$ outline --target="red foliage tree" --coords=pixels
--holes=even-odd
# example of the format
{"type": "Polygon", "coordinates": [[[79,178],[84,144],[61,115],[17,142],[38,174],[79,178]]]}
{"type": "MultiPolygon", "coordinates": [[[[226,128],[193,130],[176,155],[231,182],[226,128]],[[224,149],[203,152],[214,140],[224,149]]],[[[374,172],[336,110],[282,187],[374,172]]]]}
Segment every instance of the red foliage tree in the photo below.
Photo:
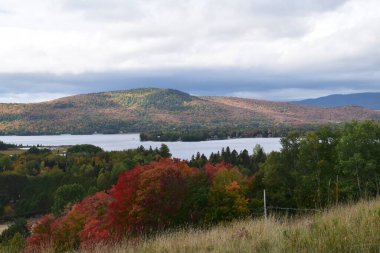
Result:
{"type": "Polygon", "coordinates": [[[197,169],[189,167],[187,163],[174,159],[162,159],[148,165],[140,166],[121,175],[118,182],[114,187],[111,194],[114,201],[109,206],[109,216],[114,228],[118,228],[116,234],[120,237],[127,233],[132,234],[142,233],[174,226],[181,222],[187,214],[182,209],[186,200],[186,194],[188,190],[187,184],[187,180],[198,173],[197,169]]]}
{"type": "Polygon", "coordinates": [[[25,249],[25,253],[41,252],[43,248],[50,247],[53,243],[53,236],[52,236],[54,229],[53,230],[55,220],[54,215],[48,214],[35,221],[28,222],[28,227],[31,232],[31,236],[26,239],[27,245],[25,249]]]}
{"type": "Polygon", "coordinates": [[[123,173],[119,176],[117,184],[112,187],[111,193],[113,201],[108,208],[109,209],[107,214],[110,222],[115,232],[115,239],[120,240],[125,233],[129,230],[131,230],[130,223],[133,222],[134,217],[130,214],[137,211],[135,210],[139,207],[134,204],[135,202],[138,187],[140,175],[143,169],[140,165],[131,170],[123,173]]]}
{"type": "Polygon", "coordinates": [[[108,224],[105,217],[107,205],[110,201],[109,195],[103,192],[99,192],[94,195],[86,198],[81,202],[73,206],[71,210],[64,216],[56,219],[53,215],[47,215],[30,225],[31,236],[27,240],[27,245],[26,252],[40,252],[42,248],[52,247],[57,251],[69,251],[79,247],[79,245],[84,248],[94,243],[108,241],[111,237],[109,233],[108,224]]]}
{"type": "Polygon", "coordinates": [[[107,207],[111,200],[110,195],[103,192],[99,192],[92,196],[87,198],[82,202],[76,206],[75,211],[79,214],[85,214],[86,220],[82,229],[79,234],[80,239],[82,248],[86,248],[92,246],[94,242],[97,243],[105,243],[112,240],[112,229],[108,220],[107,214],[107,207]]]}
{"type": "Polygon", "coordinates": [[[204,166],[204,170],[208,178],[212,181],[216,174],[217,173],[221,171],[227,170],[232,168],[233,166],[223,161],[222,162],[214,164],[214,163],[209,162],[204,166]]]}

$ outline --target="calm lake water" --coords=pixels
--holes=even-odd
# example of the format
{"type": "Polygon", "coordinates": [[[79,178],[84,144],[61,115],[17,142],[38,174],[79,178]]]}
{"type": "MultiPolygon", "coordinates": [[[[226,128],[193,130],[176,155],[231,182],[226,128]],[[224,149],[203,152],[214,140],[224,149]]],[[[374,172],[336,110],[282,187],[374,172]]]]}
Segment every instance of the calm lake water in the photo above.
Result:
{"type": "Polygon", "coordinates": [[[279,138],[248,138],[221,140],[216,140],[196,142],[141,142],[138,134],[126,134],[104,135],[65,135],[43,136],[0,136],[0,140],[6,143],[19,144],[32,146],[32,145],[55,146],[67,145],[86,144],[92,144],[100,147],[107,151],[116,151],[136,148],[141,145],[148,149],[151,145],[152,148],[160,147],[161,143],[167,144],[174,157],[184,159],[190,159],[192,155],[198,152],[205,154],[207,157],[213,152],[215,153],[219,151],[224,147],[229,146],[231,150],[235,149],[239,152],[246,149],[251,153],[256,144],[260,144],[264,149],[264,151],[268,153],[272,151],[279,151],[281,147],[279,138]]]}

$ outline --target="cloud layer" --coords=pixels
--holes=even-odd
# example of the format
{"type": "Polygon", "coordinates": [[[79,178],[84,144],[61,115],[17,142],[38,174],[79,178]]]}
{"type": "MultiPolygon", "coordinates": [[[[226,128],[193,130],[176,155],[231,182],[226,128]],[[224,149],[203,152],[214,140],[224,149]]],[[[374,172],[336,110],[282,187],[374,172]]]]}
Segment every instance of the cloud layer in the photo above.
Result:
{"type": "Polygon", "coordinates": [[[154,0],[135,1],[131,0],[28,0],[3,0],[0,4],[0,93],[5,94],[29,94],[34,92],[64,94],[146,86],[170,87],[201,94],[239,94],[270,99],[292,99],[289,91],[287,96],[270,96],[282,90],[298,91],[298,97],[307,97],[308,91],[317,90],[322,94],[329,92],[366,91],[380,90],[380,2],[376,0],[301,0],[290,1],[276,0],[154,0]]]}

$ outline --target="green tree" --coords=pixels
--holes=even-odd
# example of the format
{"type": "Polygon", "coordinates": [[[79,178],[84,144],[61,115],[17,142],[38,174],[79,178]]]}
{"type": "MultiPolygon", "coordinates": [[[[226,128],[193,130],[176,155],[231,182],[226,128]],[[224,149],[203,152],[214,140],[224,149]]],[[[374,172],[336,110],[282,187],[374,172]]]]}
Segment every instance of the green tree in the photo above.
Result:
{"type": "Polygon", "coordinates": [[[7,171],[12,169],[12,162],[9,156],[7,155],[0,155],[0,172],[3,171],[7,171]]]}
{"type": "Polygon", "coordinates": [[[365,122],[354,122],[346,124],[342,132],[342,137],[337,147],[338,157],[339,161],[338,162],[337,168],[339,172],[341,198],[346,199],[357,199],[362,197],[373,196],[379,193],[380,175],[379,167],[380,169],[380,129],[379,124],[371,121],[367,121],[365,122]]]}
{"type": "Polygon", "coordinates": [[[22,235],[20,236],[25,237],[29,235],[29,232],[27,228],[27,223],[26,219],[22,218],[18,218],[20,219],[16,219],[6,230],[1,233],[0,238],[0,243],[7,243],[17,234],[22,235]]]}
{"type": "Polygon", "coordinates": [[[302,138],[299,147],[299,153],[295,169],[292,176],[296,178],[296,186],[294,192],[294,197],[298,206],[320,208],[332,203],[333,189],[333,183],[336,177],[337,173],[335,169],[336,161],[336,146],[339,140],[337,132],[327,128],[322,128],[317,131],[309,133],[302,138]]]}
{"type": "Polygon", "coordinates": [[[166,144],[161,144],[160,151],[160,153],[161,157],[166,158],[170,158],[171,156],[171,154],[169,148],[166,144]]]}
{"type": "MultiPolygon", "coordinates": [[[[259,184],[262,184],[267,193],[267,199],[268,205],[287,207],[294,207],[295,203],[293,195],[295,184],[295,180],[292,174],[292,169],[287,166],[287,161],[285,160],[289,157],[283,155],[283,153],[276,152],[272,152],[268,157],[266,162],[258,172],[257,179],[262,178],[262,182],[255,182],[259,184]]],[[[257,189],[261,191],[256,194],[259,198],[257,199],[262,200],[262,189],[257,189]]]]}
{"type": "Polygon", "coordinates": [[[112,177],[110,172],[102,172],[98,175],[96,183],[97,185],[97,189],[102,190],[104,190],[110,188],[113,182],[112,177]]]}
{"type": "Polygon", "coordinates": [[[67,154],[80,154],[89,155],[96,154],[103,151],[101,148],[93,145],[88,144],[85,144],[81,145],[76,145],[71,147],[67,149],[67,154]]]}
{"type": "Polygon", "coordinates": [[[69,185],[64,185],[59,187],[56,191],[54,195],[54,202],[52,208],[53,213],[57,216],[59,216],[63,212],[65,208],[73,204],[82,200],[85,195],[85,190],[83,186],[78,184],[73,184],[69,185]]]}

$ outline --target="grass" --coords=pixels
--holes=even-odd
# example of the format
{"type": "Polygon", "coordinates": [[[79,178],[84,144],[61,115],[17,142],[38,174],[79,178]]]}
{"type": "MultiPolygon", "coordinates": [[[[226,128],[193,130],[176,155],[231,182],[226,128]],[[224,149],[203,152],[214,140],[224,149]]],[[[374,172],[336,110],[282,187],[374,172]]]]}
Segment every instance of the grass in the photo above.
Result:
{"type": "Polygon", "coordinates": [[[248,219],[214,227],[208,230],[185,229],[170,233],[165,233],[152,238],[139,241],[127,241],[119,245],[99,247],[87,252],[101,253],[105,252],[116,253],[126,253],[155,252],[160,253],[183,252],[193,253],[204,252],[229,252],[233,253],[242,252],[380,252],[380,199],[367,202],[363,201],[357,204],[341,206],[327,212],[296,218],[277,218],[272,216],[267,219],[248,219]]]}
{"type": "MultiPolygon", "coordinates": [[[[65,145],[63,146],[43,146],[39,147],[42,149],[44,148],[49,149],[51,150],[53,154],[58,155],[58,154],[62,154],[67,151],[68,148],[72,146],[68,145],[65,145]]],[[[24,147],[27,149],[16,148],[5,150],[1,150],[0,153],[1,154],[12,156],[13,155],[19,155],[25,153],[31,146],[29,147],[24,147]]]]}
{"type": "Polygon", "coordinates": [[[13,149],[12,149],[0,151],[0,154],[9,155],[18,155],[26,152],[27,151],[19,148],[15,148],[13,149]]]}

